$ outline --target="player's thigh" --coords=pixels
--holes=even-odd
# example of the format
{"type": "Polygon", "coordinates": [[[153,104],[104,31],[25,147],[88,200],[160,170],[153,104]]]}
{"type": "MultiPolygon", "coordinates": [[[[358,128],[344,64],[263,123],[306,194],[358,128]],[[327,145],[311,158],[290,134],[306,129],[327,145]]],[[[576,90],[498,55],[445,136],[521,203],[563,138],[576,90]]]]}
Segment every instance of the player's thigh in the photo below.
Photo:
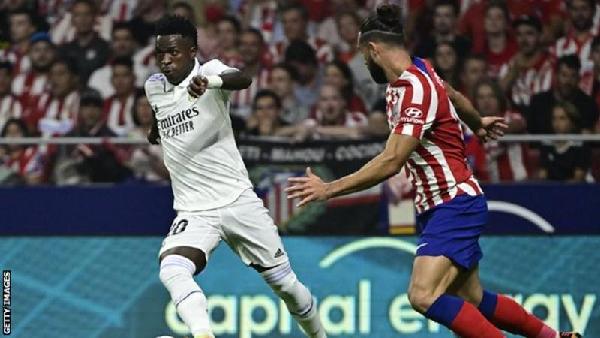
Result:
{"type": "Polygon", "coordinates": [[[413,269],[409,286],[409,297],[412,302],[422,303],[427,300],[435,299],[445,292],[460,273],[460,269],[451,260],[444,256],[417,256],[414,261],[413,265],[413,269]]]}
{"type": "Polygon", "coordinates": [[[222,237],[222,233],[220,228],[219,215],[217,211],[205,211],[207,212],[187,213],[180,213],[173,222],[166,237],[163,241],[159,254],[159,259],[161,260],[168,255],[173,254],[181,255],[188,258],[193,261],[196,266],[196,273],[200,272],[205,266],[211,253],[218,245],[222,237]]]}
{"type": "Polygon", "coordinates": [[[477,265],[473,269],[467,270],[461,270],[456,278],[448,288],[447,293],[450,294],[455,295],[476,306],[480,304],[483,294],[483,290],[479,276],[479,269],[477,265]]]}
{"type": "Polygon", "coordinates": [[[251,190],[246,190],[234,203],[223,209],[222,214],[224,237],[226,241],[233,251],[237,253],[245,264],[260,269],[270,268],[287,262],[288,258],[277,228],[260,198],[251,190]]]}

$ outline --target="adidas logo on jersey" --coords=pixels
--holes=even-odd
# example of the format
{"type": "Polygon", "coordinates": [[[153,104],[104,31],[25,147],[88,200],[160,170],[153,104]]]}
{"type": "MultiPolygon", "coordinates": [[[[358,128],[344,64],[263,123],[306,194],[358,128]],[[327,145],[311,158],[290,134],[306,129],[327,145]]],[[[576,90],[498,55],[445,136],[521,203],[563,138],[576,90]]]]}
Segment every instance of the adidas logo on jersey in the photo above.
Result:
{"type": "Polygon", "coordinates": [[[280,247],[275,254],[274,257],[274,258],[278,258],[286,254],[284,252],[280,247]]]}

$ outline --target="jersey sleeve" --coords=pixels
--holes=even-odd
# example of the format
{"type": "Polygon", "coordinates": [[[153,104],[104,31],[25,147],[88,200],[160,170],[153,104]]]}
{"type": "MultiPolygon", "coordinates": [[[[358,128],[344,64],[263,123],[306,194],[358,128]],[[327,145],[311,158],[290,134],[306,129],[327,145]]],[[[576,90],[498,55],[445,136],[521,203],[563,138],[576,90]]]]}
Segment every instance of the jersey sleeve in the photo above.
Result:
{"type": "Polygon", "coordinates": [[[435,112],[430,112],[431,104],[431,91],[427,90],[418,79],[416,77],[403,80],[401,86],[393,89],[391,97],[388,97],[388,106],[392,113],[391,125],[393,133],[411,136],[421,140],[425,132],[431,128],[435,116],[435,112]]]}
{"type": "Polygon", "coordinates": [[[202,65],[201,70],[201,75],[206,76],[220,75],[229,72],[238,71],[238,69],[227,65],[223,63],[217,59],[212,59],[202,65]]]}
{"type": "Polygon", "coordinates": [[[153,106],[153,100],[152,98],[154,95],[162,90],[164,91],[166,78],[160,73],[151,75],[144,83],[144,88],[145,94],[151,106],[153,106]]]}

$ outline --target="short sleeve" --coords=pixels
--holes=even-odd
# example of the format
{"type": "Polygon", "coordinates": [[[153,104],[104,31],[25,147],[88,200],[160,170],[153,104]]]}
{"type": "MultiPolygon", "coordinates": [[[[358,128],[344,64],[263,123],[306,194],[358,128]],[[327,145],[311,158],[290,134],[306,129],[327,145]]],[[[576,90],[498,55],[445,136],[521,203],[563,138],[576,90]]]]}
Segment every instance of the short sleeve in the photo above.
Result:
{"type": "Polygon", "coordinates": [[[425,92],[421,83],[418,81],[411,81],[407,85],[391,89],[391,94],[387,96],[388,104],[388,109],[391,110],[391,127],[393,133],[412,136],[420,140],[423,138],[425,132],[431,128],[433,120],[428,117],[428,113],[431,99],[430,94],[425,92]]]}
{"type": "Polygon", "coordinates": [[[201,65],[201,72],[200,70],[201,75],[206,76],[220,75],[229,72],[238,71],[238,69],[233,67],[228,66],[217,59],[213,59],[201,65]]]}

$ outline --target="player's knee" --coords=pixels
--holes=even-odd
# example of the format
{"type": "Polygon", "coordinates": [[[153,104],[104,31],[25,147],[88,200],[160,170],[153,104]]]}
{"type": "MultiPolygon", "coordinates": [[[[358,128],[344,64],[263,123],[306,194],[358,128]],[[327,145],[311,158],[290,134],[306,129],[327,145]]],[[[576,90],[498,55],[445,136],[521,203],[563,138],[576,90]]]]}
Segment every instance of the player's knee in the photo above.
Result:
{"type": "Polygon", "coordinates": [[[175,304],[177,304],[192,293],[201,291],[199,287],[195,282],[193,278],[193,274],[196,268],[193,262],[184,256],[176,255],[169,255],[162,259],[160,267],[159,276],[160,280],[170,293],[175,304]]]}
{"type": "Polygon", "coordinates": [[[309,310],[312,305],[312,296],[310,292],[299,280],[291,268],[289,262],[288,262],[263,272],[262,271],[261,275],[277,295],[285,302],[289,309],[294,314],[301,314],[309,310]]]}
{"type": "Polygon", "coordinates": [[[411,305],[414,310],[421,313],[425,313],[429,308],[435,301],[439,295],[435,295],[431,290],[417,286],[410,286],[408,293],[408,298],[411,305]]]}

